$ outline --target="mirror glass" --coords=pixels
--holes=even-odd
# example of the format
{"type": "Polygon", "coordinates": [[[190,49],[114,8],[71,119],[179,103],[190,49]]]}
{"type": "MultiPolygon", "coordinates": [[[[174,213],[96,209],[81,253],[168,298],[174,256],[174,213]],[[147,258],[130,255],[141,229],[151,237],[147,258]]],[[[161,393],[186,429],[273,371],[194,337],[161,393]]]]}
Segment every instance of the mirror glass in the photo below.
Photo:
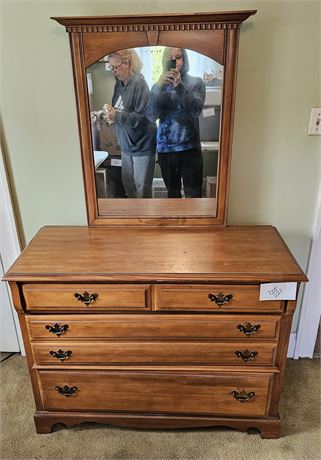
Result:
{"type": "Polygon", "coordinates": [[[86,69],[96,187],[99,214],[104,215],[104,203],[113,199],[144,198],[157,200],[174,198],[178,199],[205,198],[216,199],[216,190],[219,155],[219,143],[223,81],[223,66],[211,58],[191,50],[158,46],[150,46],[117,51],[102,58],[86,69]]]}

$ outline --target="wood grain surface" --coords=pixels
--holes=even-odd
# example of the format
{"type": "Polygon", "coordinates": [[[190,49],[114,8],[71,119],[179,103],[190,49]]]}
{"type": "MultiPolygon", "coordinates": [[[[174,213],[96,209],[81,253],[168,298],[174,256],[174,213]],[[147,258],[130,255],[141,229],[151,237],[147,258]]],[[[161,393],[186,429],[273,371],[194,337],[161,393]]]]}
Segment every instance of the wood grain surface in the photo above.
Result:
{"type": "Polygon", "coordinates": [[[275,228],[271,226],[235,226],[220,228],[118,227],[114,228],[86,227],[65,227],[43,227],[5,276],[5,280],[34,281],[61,281],[83,280],[87,282],[102,281],[175,281],[184,282],[195,281],[244,282],[257,283],[267,281],[306,281],[306,277],[296,262],[275,228]]]}

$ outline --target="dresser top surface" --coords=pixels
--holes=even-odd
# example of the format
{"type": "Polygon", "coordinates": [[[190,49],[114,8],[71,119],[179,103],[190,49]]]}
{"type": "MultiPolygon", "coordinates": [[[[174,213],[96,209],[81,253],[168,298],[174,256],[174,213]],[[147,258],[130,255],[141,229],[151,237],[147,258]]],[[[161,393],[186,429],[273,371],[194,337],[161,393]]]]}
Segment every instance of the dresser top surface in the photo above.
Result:
{"type": "Polygon", "coordinates": [[[45,227],[40,230],[6,274],[4,279],[14,281],[129,281],[216,282],[221,281],[230,282],[306,281],[306,277],[289,251],[276,229],[271,226],[234,226],[222,228],[118,227],[65,227],[45,227]]]}

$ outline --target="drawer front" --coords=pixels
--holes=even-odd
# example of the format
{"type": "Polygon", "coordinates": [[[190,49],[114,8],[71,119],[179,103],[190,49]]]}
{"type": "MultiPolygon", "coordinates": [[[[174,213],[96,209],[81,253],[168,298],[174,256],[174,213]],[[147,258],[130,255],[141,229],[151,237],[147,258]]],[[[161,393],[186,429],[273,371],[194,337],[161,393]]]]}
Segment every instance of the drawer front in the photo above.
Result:
{"type": "Polygon", "coordinates": [[[247,366],[256,365],[273,365],[275,361],[276,349],[276,343],[237,342],[230,344],[218,342],[119,342],[91,342],[57,341],[55,342],[38,342],[32,343],[32,347],[35,364],[42,365],[62,364],[65,366],[87,364],[102,364],[106,365],[111,364],[178,365],[196,364],[201,365],[242,365],[247,366]]]}
{"type": "Polygon", "coordinates": [[[64,284],[27,284],[23,286],[23,291],[27,309],[32,311],[49,310],[85,311],[98,310],[147,310],[151,308],[150,285],[108,285],[104,284],[84,285],[74,284],[70,285],[64,284]]]}
{"type": "Polygon", "coordinates": [[[266,312],[270,311],[281,312],[283,305],[281,301],[274,300],[272,301],[260,301],[259,298],[260,285],[186,285],[182,286],[164,285],[155,286],[155,310],[179,311],[192,311],[203,310],[236,312],[249,311],[266,312]]]}
{"type": "Polygon", "coordinates": [[[248,376],[225,373],[217,374],[213,373],[199,374],[185,372],[100,371],[55,371],[46,370],[38,372],[43,403],[45,410],[74,410],[121,411],[157,413],[216,414],[248,416],[263,416],[267,414],[269,388],[272,377],[272,373],[252,373],[248,376]],[[247,400],[242,402],[237,399],[242,397],[247,400]]]}
{"type": "Polygon", "coordinates": [[[70,339],[85,339],[89,338],[102,339],[165,339],[210,339],[218,340],[222,339],[251,340],[278,339],[280,324],[280,317],[267,315],[159,315],[155,314],[141,315],[116,315],[112,314],[108,315],[57,315],[26,315],[27,326],[32,340],[42,339],[59,341],[70,339]]]}

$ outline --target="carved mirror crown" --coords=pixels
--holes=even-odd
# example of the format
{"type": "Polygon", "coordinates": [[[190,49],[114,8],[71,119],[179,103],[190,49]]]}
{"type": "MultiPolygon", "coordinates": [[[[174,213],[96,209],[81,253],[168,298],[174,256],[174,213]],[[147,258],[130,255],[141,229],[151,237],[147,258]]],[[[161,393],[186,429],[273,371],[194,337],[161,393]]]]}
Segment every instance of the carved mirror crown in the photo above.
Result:
{"type": "Polygon", "coordinates": [[[51,18],[65,26],[70,38],[78,116],[88,220],[89,225],[225,225],[226,220],[236,77],[237,52],[240,26],[255,10],[215,13],[202,13],[183,15],[156,15],[93,17],[57,17],[51,18]]]}

